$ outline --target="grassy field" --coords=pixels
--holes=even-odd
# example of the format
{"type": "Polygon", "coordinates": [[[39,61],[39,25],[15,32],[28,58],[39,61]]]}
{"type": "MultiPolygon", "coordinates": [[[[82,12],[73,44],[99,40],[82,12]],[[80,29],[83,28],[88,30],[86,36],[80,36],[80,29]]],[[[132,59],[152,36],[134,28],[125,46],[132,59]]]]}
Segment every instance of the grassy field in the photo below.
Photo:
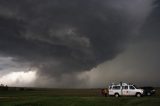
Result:
{"type": "Polygon", "coordinates": [[[157,92],[155,96],[147,97],[143,97],[139,98],[135,97],[122,97],[118,98],[110,97],[105,97],[101,96],[100,91],[99,89],[47,89],[49,90],[44,90],[22,91],[17,91],[13,90],[7,91],[0,91],[0,106],[160,106],[160,93],[158,89],[157,92]]]}

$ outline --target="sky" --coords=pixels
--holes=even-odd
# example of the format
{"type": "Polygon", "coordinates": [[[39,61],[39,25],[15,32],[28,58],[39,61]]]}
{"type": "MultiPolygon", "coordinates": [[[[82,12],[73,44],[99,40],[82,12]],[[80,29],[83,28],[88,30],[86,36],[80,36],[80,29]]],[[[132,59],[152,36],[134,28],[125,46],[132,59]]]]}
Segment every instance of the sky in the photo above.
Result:
{"type": "Polygon", "coordinates": [[[160,86],[160,41],[160,0],[0,0],[0,83],[10,86],[41,87],[66,88],[90,88],[105,87],[110,83],[117,82],[115,83],[122,82],[133,83],[140,86],[160,86]]]}

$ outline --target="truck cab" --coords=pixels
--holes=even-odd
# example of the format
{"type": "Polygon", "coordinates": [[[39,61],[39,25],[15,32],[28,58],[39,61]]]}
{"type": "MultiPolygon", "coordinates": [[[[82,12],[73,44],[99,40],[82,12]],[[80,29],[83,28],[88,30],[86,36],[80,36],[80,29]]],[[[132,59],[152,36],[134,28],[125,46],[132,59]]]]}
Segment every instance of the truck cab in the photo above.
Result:
{"type": "Polygon", "coordinates": [[[131,84],[123,83],[119,83],[121,84],[113,84],[109,85],[108,91],[109,93],[108,92],[109,96],[113,96],[117,97],[122,96],[134,96],[141,97],[143,94],[143,89],[138,89],[135,85],[131,84]]]}

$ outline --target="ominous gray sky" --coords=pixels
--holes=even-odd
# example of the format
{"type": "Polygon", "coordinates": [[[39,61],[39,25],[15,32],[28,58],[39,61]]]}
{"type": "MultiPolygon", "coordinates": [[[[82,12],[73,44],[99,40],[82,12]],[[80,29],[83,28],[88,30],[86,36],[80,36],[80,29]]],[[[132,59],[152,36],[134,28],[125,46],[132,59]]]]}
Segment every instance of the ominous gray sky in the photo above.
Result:
{"type": "Polygon", "coordinates": [[[120,82],[118,81],[132,82],[141,85],[145,85],[160,86],[160,79],[158,75],[160,74],[160,35],[159,37],[160,31],[160,4],[159,0],[0,0],[0,83],[7,84],[13,86],[28,86],[51,87],[102,87],[111,82],[120,82]]]}

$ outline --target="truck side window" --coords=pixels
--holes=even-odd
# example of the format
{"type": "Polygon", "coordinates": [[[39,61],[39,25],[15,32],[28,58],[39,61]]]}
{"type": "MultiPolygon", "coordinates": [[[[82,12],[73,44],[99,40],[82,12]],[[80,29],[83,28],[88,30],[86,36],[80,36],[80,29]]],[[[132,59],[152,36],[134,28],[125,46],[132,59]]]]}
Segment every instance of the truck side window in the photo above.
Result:
{"type": "Polygon", "coordinates": [[[118,90],[120,89],[120,86],[113,86],[113,89],[118,90]]]}
{"type": "Polygon", "coordinates": [[[132,86],[129,86],[130,89],[136,89],[132,86]]]}
{"type": "Polygon", "coordinates": [[[123,89],[128,89],[128,86],[122,86],[123,89]]]}

